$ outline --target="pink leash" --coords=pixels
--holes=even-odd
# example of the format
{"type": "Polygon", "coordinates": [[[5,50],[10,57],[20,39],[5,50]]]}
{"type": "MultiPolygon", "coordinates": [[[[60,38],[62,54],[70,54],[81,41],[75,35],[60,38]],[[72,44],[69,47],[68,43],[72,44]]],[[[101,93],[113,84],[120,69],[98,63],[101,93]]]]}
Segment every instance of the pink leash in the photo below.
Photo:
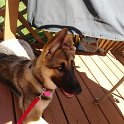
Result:
{"type": "Polygon", "coordinates": [[[28,114],[36,104],[41,98],[41,96],[44,96],[42,95],[49,97],[50,95],[50,91],[48,91],[44,88],[43,88],[40,96],[36,97],[34,100],[29,106],[20,118],[17,123],[18,124],[22,124],[23,120],[25,119],[28,114]]]}

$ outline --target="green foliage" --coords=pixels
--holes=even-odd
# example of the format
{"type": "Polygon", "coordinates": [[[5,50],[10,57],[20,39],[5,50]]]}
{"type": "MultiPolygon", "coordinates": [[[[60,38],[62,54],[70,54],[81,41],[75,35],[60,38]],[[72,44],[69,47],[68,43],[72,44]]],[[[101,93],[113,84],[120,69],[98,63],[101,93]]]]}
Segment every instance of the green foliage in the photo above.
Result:
{"type": "Polygon", "coordinates": [[[5,0],[0,0],[0,8],[4,6],[5,4],[5,0]]]}
{"type": "MultiPolygon", "coordinates": [[[[0,0],[0,8],[4,6],[5,6],[5,0],[0,0]]],[[[0,23],[4,21],[3,17],[0,16],[0,23]]],[[[1,28],[1,23],[0,26],[1,28]]]]}
{"type": "MultiPolygon", "coordinates": [[[[18,19],[17,24],[17,25],[19,32],[17,34],[18,36],[20,31],[20,33],[26,37],[27,40],[28,38],[28,41],[38,43],[30,33],[22,24],[18,19]]],[[[26,7],[23,2],[20,2],[19,5],[19,12],[22,12],[23,14],[23,16],[26,20],[27,18],[26,7]]],[[[45,42],[47,42],[47,38],[45,36],[44,32],[39,30],[37,30],[37,33],[41,39],[42,38],[45,42]]],[[[4,18],[1,16],[0,17],[0,30],[3,26],[4,18]]],[[[0,8],[5,6],[5,0],[0,0],[0,8]]],[[[34,28],[33,28],[34,30],[36,29],[34,28]]]]}

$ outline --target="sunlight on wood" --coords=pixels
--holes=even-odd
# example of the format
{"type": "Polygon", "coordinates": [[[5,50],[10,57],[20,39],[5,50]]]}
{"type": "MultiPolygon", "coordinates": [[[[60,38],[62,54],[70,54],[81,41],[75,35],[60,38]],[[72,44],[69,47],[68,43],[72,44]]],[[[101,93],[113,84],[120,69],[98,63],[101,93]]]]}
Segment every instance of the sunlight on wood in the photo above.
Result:
{"type": "Polygon", "coordinates": [[[119,110],[124,117],[124,106],[123,108],[124,104],[124,100],[122,98],[118,97],[115,95],[113,95],[113,99],[115,100],[115,104],[118,106],[119,110]]]}
{"type": "Polygon", "coordinates": [[[12,121],[8,121],[10,122],[4,123],[7,124],[12,124],[12,121]]]}
{"type": "MultiPolygon", "coordinates": [[[[86,74],[88,78],[95,82],[96,81],[91,74],[90,72],[89,74],[89,70],[88,72],[86,65],[84,64],[79,56],[79,55],[75,55],[75,60],[76,70],[78,71],[86,74]]],[[[80,56],[81,56],[82,55],[80,55],[80,56]]]]}
{"type": "MultiPolygon", "coordinates": [[[[106,55],[108,56],[102,56],[94,55],[90,56],[82,55],[77,55],[75,56],[75,60],[76,70],[80,73],[84,73],[89,79],[93,81],[93,83],[100,85],[105,92],[107,93],[121,78],[124,74],[123,70],[124,66],[120,63],[114,58],[108,54],[106,55]]],[[[124,106],[123,108],[124,102],[124,92],[123,90],[124,86],[122,83],[113,93],[111,98],[113,99],[113,103],[118,111],[123,117],[124,115],[124,106]]],[[[105,104],[106,102],[106,100],[101,103],[99,104],[105,104]]],[[[102,97],[101,95],[99,98],[102,97]]]]}

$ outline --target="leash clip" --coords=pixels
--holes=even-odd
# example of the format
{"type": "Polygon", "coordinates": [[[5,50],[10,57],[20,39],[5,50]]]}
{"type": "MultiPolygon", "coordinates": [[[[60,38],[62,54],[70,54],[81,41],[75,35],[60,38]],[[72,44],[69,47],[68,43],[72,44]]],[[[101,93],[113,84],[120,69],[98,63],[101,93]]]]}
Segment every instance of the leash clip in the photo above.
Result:
{"type": "Polygon", "coordinates": [[[46,88],[43,88],[41,92],[41,95],[39,96],[43,96],[46,90],[46,88]]]}
{"type": "Polygon", "coordinates": [[[37,97],[41,100],[42,95],[43,96],[48,97],[50,97],[51,94],[50,91],[45,88],[43,88],[40,95],[37,97]]]}
{"type": "Polygon", "coordinates": [[[45,94],[44,93],[46,90],[46,88],[43,88],[40,95],[36,97],[39,98],[41,101],[41,97],[45,94]]]}

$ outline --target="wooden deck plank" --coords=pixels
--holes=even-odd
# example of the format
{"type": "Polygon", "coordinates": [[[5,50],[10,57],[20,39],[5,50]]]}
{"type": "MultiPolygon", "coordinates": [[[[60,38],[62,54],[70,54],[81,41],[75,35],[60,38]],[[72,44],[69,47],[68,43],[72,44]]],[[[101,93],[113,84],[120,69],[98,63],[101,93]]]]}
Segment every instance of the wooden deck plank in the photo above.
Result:
{"type": "MultiPolygon", "coordinates": [[[[101,86],[104,88],[107,88],[105,89],[109,90],[113,87],[112,86],[110,83],[101,71],[101,69],[100,71],[98,67],[97,67],[89,56],[80,56],[84,63],[86,64],[87,68],[89,68],[92,74],[95,79],[92,80],[97,83],[101,83],[101,86]],[[105,84],[106,83],[105,87],[104,86],[102,86],[102,84],[105,84]],[[109,86],[110,88],[110,89],[108,88],[109,86]],[[98,77],[99,75],[99,79],[98,77]]],[[[115,90],[114,93],[119,95],[115,90]]]]}
{"type": "Polygon", "coordinates": [[[118,44],[112,51],[116,52],[120,46],[121,47],[123,44],[123,42],[118,42],[118,44]]]}
{"type": "MultiPolygon", "coordinates": [[[[98,94],[97,93],[99,94],[99,90],[100,91],[98,87],[100,85],[94,85],[96,81],[94,77],[93,76],[90,71],[82,61],[81,63],[79,59],[78,58],[78,63],[80,63],[80,68],[78,68],[79,72],[86,72],[87,75],[90,81],[87,81],[88,80],[84,78],[86,77],[83,75],[80,76],[84,79],[83,80],[87,80],[84,82],[87,82],[84,84],[86,84],[89,90],[93,95],[95,91],[96,92],[98,92],[94,94],[98,94]]],[[[112,99],[110,96],[111,100],[111,101],[114,106],[114,108],[115,106],[118,112],[119,112],[122,117],[124,115],[122,115],[124,111],[123,110],[124,100],[118,97],[114,96],[114,100],[115,99],[119,101],[120,102],[115,102],[115,100],[114,101],[112,96],[112,99]]]]}
{"type": "MultiPolygon", "coordinates": [[[[84,89],[84,92],[86,92],[82,94],[84,95],[81,95],[77,96],[78,99],[87,117],[90,123],[91,124],[108,124],[108,122],[106,118],[100,109],[99,106],[97,106],[93,103],[94,99],[93,97],[88,90],[84,89]]],[[[84,78],[84,76],[83,72],[82,74],[81,72],[80,76],[83,77],[83,79],[87,79],[86,83],[87,81],[87,83],[91,82],[88,80],[86,74],[84,78]]],[[[83,85],[84,88],[87,87],[83,85]]]]}
{"type": "MultiPolygon", "coordinates": [[[[79,56],[76,56],[75,61],[77,66],[78,67],[76,68],[81,70],[76,72],[78,73],[76,75],[78,79],[81,84],[83,91],[83,93],[82,94],[77,96],[78,99],[82,107],[85,112],[86,115],[88,119],[91,124],[108,124],[108,122],[101,110],[99,106],[95,106],[97,105],[93,104],[94,98],[92,95],[92,93],[88,90],[86,85],[84,84],[86,83],[90,84],[91,83],[95,83],[90,79],[88,78],[82,67],[82,61],[79,56]],[[84,82],[82,80],[83,78],[84,82]]],[[[95,88],[94,90],[96,90],[95,88]]]]}
{"type": "Polygon", "coordinates": [[[118,46],[117,48],[116,46],[115,52],[119,52],[124,46],[124,42],[120,42],[118,46]]]}
{"type": "Polygon", "coordinates": [[[122,79],[121,78],[124,74],[124,72],[123,74],[121,70],[120,72],[120,69],[116,66],[115,65],[111,60],[111,59],[106,56],[100,56],[101,60],[105,63],[107,67],[109,67],[114,74],[115,74],[118,79],[122,79]]]}
{"type": "MultiPolygon", "coordinates": [[[[117,84],[118,82],[123,76],[119,79],[114,75],[116,74],[113,74],[112,70],[111,72],[112,68],[111,69],[111,70],[106,66],[104,62],[100,59],[98,55],[93,55],[95,56],[91,56],[91,57],[94,62],[98,67],[101,71],[111,84],[113,86],[117,84]]],[[[121,84],[117,89],[117,91],[122,97],[124,94],[124,85],[121,84]]]]}
{"type": "Polygon", "coordinates": [[[110,40],[106,40],[103,46],[101,47],[106,50],[106,48],[111,41],[110,40]]]}
{"type": "Polygon", "coordinates": [[[62,109],[57,97],[56,93],[55,93],[52,101],[48,107],[44,112],[43,117],[49,124],[58,124],[62,123],[63,124],[67,124],[67,121],[62,109]]]}
{"type": "MultiPolygon", "coordinates": [[[[118,53],[112,53],[117,61],[119,61],[123,66],[124,64],[124,53],[122,52],[118,53]]],[[[121,70],[124,74],[124,65],[121,70]]]]}
{"type": "Polygon", "coordinates": [[[106,47],[106,51],[110,50],[111,49],[113,44],[114,44],[114,41],[110,41],[108,45],[106,47]]]}
{"type": "Polygon", "coordinates": [[[112,44],[112,49],[114,52],[114,49],[118,46],[119,42],[115,41],[113,45],[112,44]]]}
{"type": "Polygon", "coordinates": [[[15,120],[13,106],[12,98],[12,94],[10,90],[2,84],[0,82],[0,124],[7,124],[7,123],[11,124],[15,124],[15,120]]]}
{"type": "Polygon", "coordinates": [[[113,56],[110,52],[107,54],[107,58],[108,56],[110,60],[115,64],[118,69],[119,67],[119,69],[123,74],[124,72],[124,66],[113,56]]]}
{"type": "Polygon", "coordinates": [[[107,39],[102,39],[100,44],[99,47],[99,48],[103,48],[102,47],[104,44],[106,40],[107,39]]]}
{"type": "Polygon", "coordinates": [[[57,92],[59,99],[61,103],[67,119],[68,119],[68,123],[71,124],[89,124],[89,122],[86,117],[85,114],[80,106],[80,104],[78,102],[76,97],[74,97],[70,98],[70,99],[66,97],[62,94],[60,90],[57,91],[57,92]]]}
{"type": "MultiPolygon", "coordinates": [[[[118,82],[123,76],[118,79],[112,71],[115,66],[112,67],[111,70],[108,68],[108,66],[106,66],[104,62],[97,56],[96,55],[91,57],[96,65],[97,65],[100,70],[101,68],[101,72],[103,72],[105,76],[109,81],[111,84],[111,85],[115,86],[116,82],[117,84],[118,82]]],[[[115,103],[115,107],[118,108],[116,106],[118,106],[118,107],[123,115],[124,115],[124,109],[123,104],[124,106],[124,100],[122,99],[120,99],[124,97],[124,92],[123,88],[124,90],[124,85],[121,84],[117,89],[116,91],[118,92],[117,97],[114,93],[114,99],[118,100],[120,103],[119,104],[117,103],[113,102],[113,101],[112,99],[113,105],[115,103]],[[120,96],[121,98],[119,98],[120,96]]]]}
{"type": "MultiPolygon", "coordinates": [[[[108,120],[110,124],[118,124],[116,123],[123,124],[124,122],[124,121],[122,117],[122,116],[119,115],[119,113],[110,101],[111,100],[107,99],[106,100],[105,102],[100,104],[101,109],[104,114],[108,120]]],[[[97,84],[97,81],[101,84],[109,83],[101,72],[89,56],[81,56],[81,58],[85,64],[85,67],[86,65],[94,77],[96,81],[95,81],[97,84]]],[[[98,88],[97,87],[97,91],[95,90],[94,89],[92,93],[94,97],[99,97],[104,95],[104,93],[102,89],[98,88]]],[[[91,88],[90,91],[92,91],[91,88]]],[[[104,90],[106,90],[105,88],[104,90]]]]}

